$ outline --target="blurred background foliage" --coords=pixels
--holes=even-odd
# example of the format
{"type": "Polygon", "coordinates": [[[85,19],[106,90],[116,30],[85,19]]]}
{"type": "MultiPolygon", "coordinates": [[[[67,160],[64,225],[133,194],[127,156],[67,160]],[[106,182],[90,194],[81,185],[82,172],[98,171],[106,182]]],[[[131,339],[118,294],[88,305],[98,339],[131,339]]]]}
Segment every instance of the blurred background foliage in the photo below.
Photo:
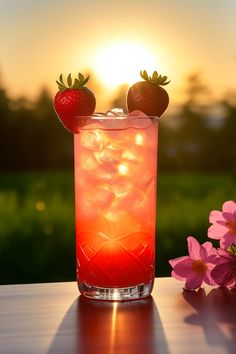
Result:
{"type": "MultiPolygon", "coordinates": [[[[0,284],[75,280],[75,247],[73,165],[73,136],[62,127],[54,113],[53,100],[47,89],[43,88],[34,103],[23,97],[16,99],[10,98],[6,89],[2,84],[0,90],[0,274],[0,284]]],[[[217,102],[206,103],[210,91],[198,73],[193,73],[186,78],[185,88],[186,98],[179,106],[169,110],[160,121],[159,132],[159,145],[157,211],[157,259],[156,276],[170,276],[168,259],[186,254],[186,236],[191,235],[195,236],[202,242],[207,240],[208,217],[211,209],[221,209],[222,203],[227,200],[236,200],[236,92],[229,92],[217,102]]],[[[125,107],[127,85],[122,85],[110,103],[110,107],[125,107]]]]}

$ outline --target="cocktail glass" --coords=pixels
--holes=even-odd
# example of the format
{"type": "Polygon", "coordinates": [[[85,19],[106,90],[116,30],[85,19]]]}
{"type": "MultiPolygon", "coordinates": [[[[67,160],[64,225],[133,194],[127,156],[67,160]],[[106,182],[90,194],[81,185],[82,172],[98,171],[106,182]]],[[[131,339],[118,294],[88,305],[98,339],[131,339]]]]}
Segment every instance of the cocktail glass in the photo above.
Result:
{"type": "Polygon", "coordinates": [[[133,300],[148,296],[152,290],[155,274],[155,242],[157,155],[158,117],[137,116],[109,117],[90,116],[92,117],[78,117],[79,125],[78,129],[79,133],[74,135],[75,181],[76,239],[77,280],[80,293],[87,297],[104,300],[133,300]]]}

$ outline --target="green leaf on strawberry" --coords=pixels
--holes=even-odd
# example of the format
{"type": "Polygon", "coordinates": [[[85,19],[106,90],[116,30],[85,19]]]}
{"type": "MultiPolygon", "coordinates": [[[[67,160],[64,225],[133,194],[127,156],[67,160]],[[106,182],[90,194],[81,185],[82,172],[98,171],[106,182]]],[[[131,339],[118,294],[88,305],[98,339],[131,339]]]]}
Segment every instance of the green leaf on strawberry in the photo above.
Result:
{"type": "Polygon", "coordinates": [[[67,78],[67,82],[69,88],[70,86],[71,88],[72,82],[71,74],[69,74],[67,78]]]}
{"type": "Polygon", "coordinates": [[[84,81],[84,77],[80,72],[78,75],[79,82],[80,80],[81,82],[84,81]]]}
{"type": "Polygon", "coordinates": [[[148,75],[145,69],[144,71],[140,71],[140,75],[143,79],[154,83],[162,86],[166,85],[171,81],[165,81],[167,80],[167,76],[163,76],[158,74],[157,71],[154,71],[152,75],[153,76],[148,76],[148,75]]]}
{"type": "Polygon", "coordinates": [[[78,78],[75,78],[73,82],[71,74],[69,74],[66,80],[67,84],[64,83],[63,76],[64,75],[60,74],[59,79],[59,81],[56,80],[58,87],[60,91],[63,91],[67,89],[78,89],[84,87],[87,83],[89,79],[89,75],[86,79],[81,73],[78,74],[78,78]]]}

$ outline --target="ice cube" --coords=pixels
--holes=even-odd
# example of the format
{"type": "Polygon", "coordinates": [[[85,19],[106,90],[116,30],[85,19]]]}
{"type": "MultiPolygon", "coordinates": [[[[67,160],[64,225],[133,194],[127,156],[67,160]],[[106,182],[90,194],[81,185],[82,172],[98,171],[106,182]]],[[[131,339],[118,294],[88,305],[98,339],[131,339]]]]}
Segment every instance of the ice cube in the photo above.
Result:
{"type": "Polygon", "coordinates": [[[101,151],[104,145],[104,135],[101,131],[97,130],[82,130],[80,134],[80,142],[83,147],[89,150],[94,151],[101,151]]]}
{"type": "Polygon", "coordinates": [[[91,152],[87,152],[81,151],[80,158],[80,163],[83,169],[87,171],[91,171],[96,169],[97,168],[99,164],[95,157],[94,156],[91,152]]]}
{"type": "Polygon", "coordinates": [[[144,117],[144,118],[149,116],[147,115],[143,112],[139,110],[135,110],[131,112],[128,114],[128,117],[144,117]]]}
{"type": "Polygon", "coordinates": [[[133,210],[134,209],[139,207],[143,201],[145,196],[143,192],[139,189],[135,187],[131,188],[128,193],[121,199],[120,200],[120,204],[121,204],[123,208],[127,209],[129,212],[133,210]]]}
{"type": "MultiPolygon", "coordinates": [[[[120,130],[128,129],[128,123],[127,119],[122,117],[116,116],[112,116],[107,118],[106,118],[102,121],[101,125],[102,129],[114,131],[114,130],[117,131],[116,134],[116,136],[118,136],[117,133],[120,133],[120,136],[121,136],[122,131],[120,132],[120,130]]],[[[114,133],[113,134],[115,137],[114,133]]]]}
{"type": "Polygon", "coordinates": [[[145,229],[146,227],[154,232],[155,228],[155,200],[156,195],[155,184],[153,183],[144,193],[138,188],[134,188],[131,193],[128,194],[124,199],[121,204],[126,208],[130,216],[134,219],[137,224],[141,224],[145,223],[145,229]]]}
{"type": "Polygon", "coordinates": [[[117,107],[115,108],[114,108],[106,112],[106,115],[109,116],[126,116],[127,114],[127,110],[122,109],[124,108],[117,107]]]}
{"type": "Polygon", "coordinates": [[[78,213],[76,213],[76,221],[80,223],[79,224],[84,222],[84,220],[90,220],[94,219],[97,215],[98,211],[89,200],[88,197],[88,191],[84,191],[80,189],[76,195],[76,208],[78,211],[78,213]]]}
{"type": "Polygon", "coordinates": [[[99,182],[99,180],[96,180],[92,173],[87,172],[87,171],[80,167],[79,167],[76,169],[75,184],[78,185],[79,190],[84,189],[82,190],[87,190],[94,186],[95,184],[99,182]]]}
{"type": "Polygon", "coordinates": [[[118,179],[111,185],[112,192],[113,191],[117,197],[122,197],[126,195],[132,188],[133,187],[132,183],[128,181],[124,178],[124,180],[122,177],[118,179]]]}
{"type": "Polygon", "coordinates": [[[128,160],[132,161],[136,160],[136,156],[134,152],[130,149],[125,150],[122,154],[122,158],[128,160]]]}
{"type": "Polygon", "coordinates": [[[139,146],[143,146],[145,142],[145,138],[146,138],[144,133],[142,132],[138,132],[135,134],[134,141],[135,139],[135,144],[139,146]]]}
{"type": "Polygon", "coordinates": [[[125,160],[127,161],[123,160],[117,165],[117,168],[118,176],[129,178],[131,179],[135,173],[137,164],[138,163],[134,160],[129,160],[131,161],[125,160]]]}
{"type": "Polygon", "coordinates": [[[112,202],[115,196],[113,192],[109,190],[106,186],[102,185],[98,185],[88,190],[80,190],[78,191],[78,195],[76,195],[76,203],[78,207],[78,218],[81,219],[86,219],[90,220],[98,216],[99,210],[99,209],[108,208],[109,210],[110,205],[112,202]]]}
{"type": "Polygon", "coordinates": [[[126,216],[127,214],[127,210],[122,206],[121,206],[117,200],[114,200],[108,208],[104,210],[103,214],[108,221],[114,222],[116,223],[120,221],[122,217],[126,216]]]}
{"type": "Polygon", "coordinates": [[[112,164],[108,163],[99,163],[95,171],[94,172],[96,177],[104,181],[110,181],[112,179],[116,172],[116,169],[112,164]]]}
{"type": "Polygon", "coordinates": [[[107,163],[114,164],[119,162],[121,154],[121,151],[117,149],[117,150],[112,149],[108,148],[105,148],[100,152],[95,153],[96,157],[101,161],[107,163]]]}
{"type": "Polygon", "coordinates": [[[132,146],[145,147],[146,145],[147,138],[146,135],[146,131],[144,130],[128,129],[130,130],[126,130],[124,135],[122,141],[120,141],[120,145],[124,148],[125,147],[134,147],[132,146]]]}
{"type": "Polygon", "coordinates": [[[136,110],[129,113],[127,117],[132,127],[136,128],[137,129],[145,129],[149,127],[152,123],[151,119],[143,112],[138,110],[136,110]]]}
{"type": "Polygon", "coordinates": [[[140,188],[145,192],[145,191],[155,180],[155,175],[154,171],[147,170],[143,171],[139,170],[134,176],[133,180],[134,184],[140,188]]]}
{"type": "Polygon", "coordinates": [[[137,129],[147,129],[152,123],[151,119],[148,117],[139,117],[137,118],[133,118],[132,121],[132,126],[137,129]]]}
{"type": "Polygon", "coordinates": [[[109,150],[114,150],[120,153],[122,152],[121,150],[120,141],[114,140],[110,140],[106,146],[106,148],[111,149],[109,150]]]}
{"type": "Polygon", "coordinates": [[[110,203],[113,201],[114,197],[114,193],[107,188],[106,186],[101,185],[93,188],[90,192],[88,196],[88,201],[92,204],[93,208],[105,208],[109,207],[110,203]]]}
{"type": "Polygon", "coordinates": [[[133,145],[134,146],[129,145],[126,149],[125,147],[121,157],[125,160],[129,161],[130,162],[137,162],[142,158],[143,154],[143,148],[139,146],[133,145]]]}

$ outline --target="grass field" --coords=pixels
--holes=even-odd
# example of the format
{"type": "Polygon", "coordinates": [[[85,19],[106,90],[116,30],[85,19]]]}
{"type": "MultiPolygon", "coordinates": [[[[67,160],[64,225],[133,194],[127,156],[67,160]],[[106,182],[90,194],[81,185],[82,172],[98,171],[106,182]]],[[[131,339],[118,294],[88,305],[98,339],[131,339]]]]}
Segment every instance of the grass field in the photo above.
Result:
{"type": "MultiPolygon", "coordinates": [[[[68,172],[34,172],[20,173],[0,173],[0,284],[39,282],[75,280],[75,243],[73,174],[68,172]]],[[[169,259],[186,254],[187,249],[186,244],[186,236],[191,235],[195,236],[203,243],[207,238],[208,220],[209,212],[213,209],[221,209],[222,203],[227,200],[236,200],[236,177],[232,175],[194,174],[159,174],[157,203],[156,276],[166,276],[170,275],[169,259]]]]}

